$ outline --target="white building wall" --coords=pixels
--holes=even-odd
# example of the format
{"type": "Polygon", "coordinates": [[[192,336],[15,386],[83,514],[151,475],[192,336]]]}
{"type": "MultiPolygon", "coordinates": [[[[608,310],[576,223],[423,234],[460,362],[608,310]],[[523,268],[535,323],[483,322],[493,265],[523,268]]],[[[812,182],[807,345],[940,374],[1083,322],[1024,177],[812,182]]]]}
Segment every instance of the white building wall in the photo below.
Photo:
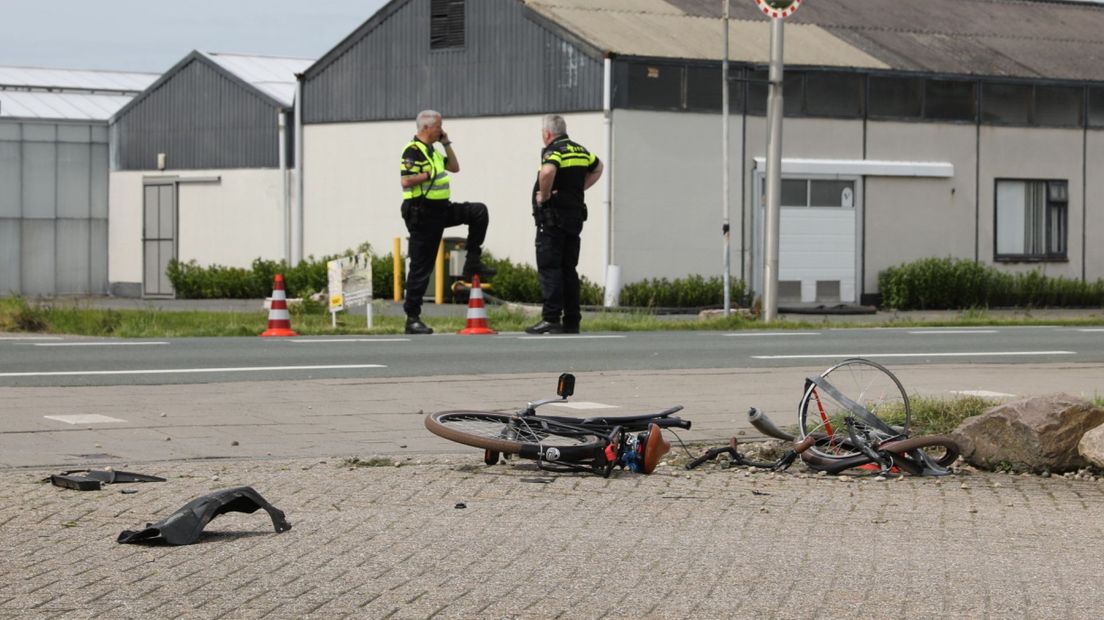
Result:
{"type": "Polygon", "coordinates": [[[113,283],[141,283],[143,271],[142,230],[143,222],[143,178],[177,177],[181,180],[177,196],[178,221],[177,238],[177,256],[182,261],[194,260],[205,267],[214,264],[237,267],[249,267],[255,258],[278,260],[285,257],[284,209],[280,171],[272,169],[234,169],[230,170],[199,170],[183,172],[129,171],[113,171],[110,178],[109,255],[109,280],[113,283]],[[188,179],[219,177],[219,183],[187,183],[188,179]]]}
{"type": "MultiPolygon", "coordinates": [[[[1090,130],[1086,137],[1087,160],[1089,164],[1085,190],[1084,223],[1085,237],[1083,246],[1085,250],[1085,278],[1091,282],[1104,278],[1104,175],[1098,174],[1100,162],[1104,162],[1104,130],[1090,130]]],[[[1070,218],[1070,230],[1076,232],[1070,234],[1080,236],[1081,221],[1070,218]]],[[[1073,198],[1071,186],[1071,199],[1073,198]]]]}
{"type": "Polygon", "coordinates": [[[887,268],[929,257],[952,257],[973,260],[975,251],[976,147],[976,126],[971,124],[883,122],[870,120],[867,125],[867,157],[873,160],[948,162],[954,165],[954,177],[944,178],[867,177],[865,185],[864,293],[877,293],[878,274],[887,268]]]}
{"type": "MultiPolygon", "coordinates": [[[[398,177],[401,153],[416,131],[413,119],[406,121],[308,125],[304,127],[304,252],[315,256],[339,252],[368,240],[377,254],[390,253],[394,237],[402,237],[405,255],[407,232],[398,211],[403,197],[398,177]]],[[[535,230],[531,214],[531,193],[539,166],[541,146],[541,115],[530,116],[444,119],[444,125],[460,163],[461,171],[450,176],[453,201],[484,202],[490,211],[490,223],[485,248],[499,258],[507,258],[516,263],[535,265],[535,230]]],[[[590,216],[583,233],[580,273],[597,283],[604,284],[603,239],[606,227],[604,185],[601,181],[586,193],[590,216]]],[[[602,113],[565,114],[569,135],[605,160],[605,137],[602,113]]],[[[466,237],[466,226],[446,229],[445,237],[466,237]]]]}
{"type": "MultiPolygon", "coordinates": [[[[1056,180],[1068,180],[1068,215],[1067,262],[1046,262],[1000,263],[1001,270],[1022,272],[1040,270],[1049,277],[1081,278],[1083,199],[1083,172],[1082,159],[1084,133],[1078,129],[1018,128],[982,126],[980,130],[979,219],[979,258],[984,263],[994,264],[995,248],[995,179],[1056,180]]],[[[1102,159],[1089,159],[1098,163],[1102,159]]],[[[1090,164],[1090,175],[1094,167],[1090,164]]]]}
{"type": "MultiPolygon", "coordinates": [[[[613,117],[614,141],[613,199],[614,203],[613,262],[622,268],[622,282],[629,283],[650,278],[677,278],[689,275],[721,276],[724,266],[721,115],[715,114],[615,110],[613,117]]],[[[743,190],[741,167],[742,116],[733,116],[730,121],[730,182],[731,270],[733,278],[741,278],[741,194],[743,190]]]]}

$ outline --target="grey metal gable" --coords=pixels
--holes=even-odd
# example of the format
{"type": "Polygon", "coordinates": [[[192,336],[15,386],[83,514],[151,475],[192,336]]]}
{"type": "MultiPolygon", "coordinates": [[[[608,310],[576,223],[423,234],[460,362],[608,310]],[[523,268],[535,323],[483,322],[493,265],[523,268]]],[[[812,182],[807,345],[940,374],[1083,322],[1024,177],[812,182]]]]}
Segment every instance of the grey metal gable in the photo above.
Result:
{"type": "Polygon", "coordinates": [[[452,117],[525,114],[597,110],[602,108],[603,59],[593,51],[541,24],[519,0],[466,0],[464,46],[453,49],[430,49],[431,0],[394,0],[304,73],[304,123],[317,123],[412,119],[421,109],[432,108],[452,117]]]}
{"type": "Polygon", "coordinates": [[[156,168],[158,154],[165,153],[167,169],[277,168],[278,164],[278,138],[277,113],[283,107],[280,102],[229,72],[197,52],[193,52],[117,113],[112,120],[113,170],[151,170],[156,168]]]}

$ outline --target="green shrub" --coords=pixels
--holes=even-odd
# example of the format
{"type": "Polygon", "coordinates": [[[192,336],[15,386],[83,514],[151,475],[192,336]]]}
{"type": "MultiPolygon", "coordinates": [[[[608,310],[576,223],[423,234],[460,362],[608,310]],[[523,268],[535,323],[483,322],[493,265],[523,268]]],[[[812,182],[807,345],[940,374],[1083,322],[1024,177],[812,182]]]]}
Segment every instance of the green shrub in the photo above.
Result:
{"type": "MultiPolygon", "coordinates": [[[[195,299],[212,298],[262,298],[270,295],[275,274],[283,274],[288,298],[304,298],[328,288],[327,262],[344,255],[335,255],[316,259],[312,256],[290,268],[286,262],[257,258],[248,269],[213,265],[201,268],[194,260],[183,263],[174,260],[170,262],[167,272],[179,298],[195,299]]],[[[723,302],[721,278],[715,277],[707,279],[697,275],[675,280],[656,279],[625,285],[620,300],[623,306],[692,308],[719,305],[723,302]]],[[[491,287],[494,297],[511,302],[537,304],[542,302],[537,270],[529,264],[515,264],[507,259],[496,259],[488,253],[483,259],[498,270],[491,287]]],[[[393,299],[393,259],[390,253],[383,256],[372,255],[373,295],[377,299],[393,299]]],[[[603,304],[604,288],[581,276],[580,299],[583,305],[595,306],[603,304]]],[[[738,301],[745,299],[746,291],[743,281],[733,280],[731,287],[732,299],[738,301]]],[[[356,251],[370,253],[370,246],[363,244],[356,251]]],[[[311,304],[303,310],[312,313],[316,308],[311,304]]],[[[400,279],[400,287],[405,287],[405,272],[400,279]]]]}
{"type": "MultiPolygon", "coordinates": [[[[167,274],[174,287],[178,298],[189,299],[227,298],[232,299],[256,299],[270,296],[276,274],[283,274],[288,298],[307,297],[328,288],[327,262],[344,256],[353,255],[351,250],[343,254],[328,256],[316,260],[312,255],[291,268],[284,260],[278,261],[256,258],[249,269],[217,265],[201,266],[194,260],[184,263],[174,260],[169,262],[167,274]]],[[[371,253],[370,245],[366,243],[357,248],[357,252],[368,252],[372,255],[373,294],[376,299],[390,299],[393,294],[393,270],[391,254],[377,256],[371,253]]]]}
{"type": "Polygon", "coordinates": [[[948,258],[928,258],[886,269],[879,274],[879,287],[884,307],[902,310],[955,309],[998,307],[1037,307],[1094,306],[1104,305],[1104,279],[1091,283],[1063,278],[1048,278],[1039,270],[1023,273],[1011,274],[1000,271],[994,267],[968,260],[948,258]]]}
{"type": "MultiPolygon", "coordinates": [[[[628,284],[623,287],[620,296],[620,305],[628,307],[643,307],[654,308],[663,307],[688,308],[718,306],[723,304],[723,281],[719,275],[707,279],[699,275],[693,275],[685,278],[670,280],[665,278],[645,280],[628,284]]],[[[746,291],[744,282],[734,278],[730,282],[730,298],[737,303],[745,301],[746,291]]]]}

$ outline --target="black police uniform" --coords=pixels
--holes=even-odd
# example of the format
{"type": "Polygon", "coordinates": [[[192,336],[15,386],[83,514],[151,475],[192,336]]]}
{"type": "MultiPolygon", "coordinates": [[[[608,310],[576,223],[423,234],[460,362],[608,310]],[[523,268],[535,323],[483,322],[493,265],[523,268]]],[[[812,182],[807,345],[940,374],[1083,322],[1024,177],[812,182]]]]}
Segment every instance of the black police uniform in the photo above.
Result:
{"type": "Polygon", "coordinates": [[[450,195],[446,156],[416,137],[404,148],[400,169],[401,175],[405,176],[431,172],[429,182],[405,189],[401,212],[410,236],[409,243],[410,270],[407,275],[404,310],[408,318],[419,318],[425,291],[434,266],[444,228],[468,224],[464,273],[466,278],[485,269],[481,262],[482,248],[489,222],[486,204],[470,202],[456,203],[449,200],[450,195]]]}
{"type": "Polygon", "coordinates": [[[534,216],[537,224],[536,245],[537,264],[543,303],[542,316],[544,321],[556,325],[562,324],[564,332],[577,332],[581,321],[580,298],[580,281],[577,270],[581,242],[580,235],[588,214],[583,194],[586,176],[597,168],[600,160],[583,146],[563,135],[556,138],[542,150],[541,165],[550,164],[558,168],[553,182],[551,199],[543,205],[534,205],[534,216]]]}

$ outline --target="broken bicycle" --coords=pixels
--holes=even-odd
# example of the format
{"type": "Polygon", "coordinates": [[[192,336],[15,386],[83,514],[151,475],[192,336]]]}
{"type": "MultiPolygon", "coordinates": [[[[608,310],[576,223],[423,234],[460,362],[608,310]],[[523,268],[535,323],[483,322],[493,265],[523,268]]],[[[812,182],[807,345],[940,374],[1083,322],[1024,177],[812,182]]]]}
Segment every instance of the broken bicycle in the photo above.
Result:
{"type": "Polygon", "coordinates": [[[556,397],[527,403],[526,407],[514,413],[475,411],[446,411],[429,414],[425,419],[425,428],[439,436],[465,445],[484,449],[484,462],[489,465],[497,464],[502,456],[508,458],[513,455],[536,461],[541,469],[553,471],[585,471],[608,477],[616,466],[650,475],[671,445],[663,436],[662,429],[690,429],[691,421],[674,416],[683,406],[675,406],[657,413],[629,416],[581,418],[539,415],[535,409],[546,404],[566,401],[574,392],[575,377],[567,372],[559,376],[556,397]]]}
{"type": "Polygon", "coordinates": [[[793,447],[774,462],[751,461],[739,452],[737,439],[733,437],[728,446],[710,450],[686,466],[690,469],[726,453],[734,464],[780,470],[787,468],[799,457],[812,469],[834,474],[856,468],[883,475],[902,472],[917,475],[941,476],[952,473],[949,468],[959,456],[960,448],[952,437],[941,435],[910,437],[911,405],[903,386],[894,374],[878,363],[862,358],[850,358],[836,364],[817,376],[807,378],[798,410],[798,435],[778,428],[761,410],[752,407],[748,413],[748,421],[764,435],[790,442],[793,447]]]}

